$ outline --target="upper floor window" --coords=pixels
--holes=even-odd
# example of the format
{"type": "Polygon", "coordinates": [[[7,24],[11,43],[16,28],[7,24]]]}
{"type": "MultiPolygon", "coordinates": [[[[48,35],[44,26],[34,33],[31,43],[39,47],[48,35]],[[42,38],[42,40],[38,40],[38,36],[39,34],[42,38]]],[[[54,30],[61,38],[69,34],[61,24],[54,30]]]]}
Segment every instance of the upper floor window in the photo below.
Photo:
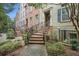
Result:
{"type": "Polygon", "coordinates": [[[65,8],[60,8],[62,9],[58,9],[58,21],[60,22],[65,21],[69,21],[68,16],[68,14],[65,8]]]}
{"type": "Polygon", "coordinates": [[[65,8],[62,8],[62,20],[68,20],[68,14],[65,8]]]}
{"type": "Polygon", "coordinates": [[[36,14],[36,19],[39,20],[39,16],[37,15],[36,14]]]}
{"type": "Polygon", "coordinates": [[[30,17],[30,20],[32,20],[32,17],[30,17]]]}

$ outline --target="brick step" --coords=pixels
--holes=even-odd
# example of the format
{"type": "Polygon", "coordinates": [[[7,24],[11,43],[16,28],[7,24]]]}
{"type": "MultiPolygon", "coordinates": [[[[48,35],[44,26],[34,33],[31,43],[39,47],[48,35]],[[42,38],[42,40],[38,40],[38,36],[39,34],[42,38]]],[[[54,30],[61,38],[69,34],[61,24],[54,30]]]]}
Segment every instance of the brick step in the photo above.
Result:
{"type": "Polygon", "coordinates": [[[44,44],[44,41],[29,41],[29,44],[44,44]]]}
{"type": "Polygon", "coordinates": [[[38,31],[39,33],[43,33],[43,31],[38,31]]]}
{"type": "Polygon", "coordinates": [[[41,35],[32,35],[31,38],[43,38],[43,35],[39,36],[41,35]]]}
{"type": "Polygon", "coordinates": [[[34,40],[39,41],[44,39],[42,38],[30,38],[30,40],[33,40],[36,41],[34,40]]]}
{"type": "Polygon", "coordinates": [[[35,33],[32,35],[39,35],[43,36],[43,33],[35,33]]]}

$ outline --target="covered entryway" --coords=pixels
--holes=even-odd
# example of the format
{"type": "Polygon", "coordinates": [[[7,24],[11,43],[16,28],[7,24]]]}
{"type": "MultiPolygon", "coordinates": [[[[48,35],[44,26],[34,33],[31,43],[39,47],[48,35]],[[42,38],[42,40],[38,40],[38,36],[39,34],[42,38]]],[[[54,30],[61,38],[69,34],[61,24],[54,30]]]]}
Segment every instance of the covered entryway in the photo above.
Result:
{"type": "Polygon", "coordinates": [[[26,19],[26,32],[28,29],[28,19],[26,19]]]}
{"type": "Polygon", "coordinates": [[[50,10],[49,10],[44,13],[45,17],[45,26],[48,27],[50,26],[50,10]]]}

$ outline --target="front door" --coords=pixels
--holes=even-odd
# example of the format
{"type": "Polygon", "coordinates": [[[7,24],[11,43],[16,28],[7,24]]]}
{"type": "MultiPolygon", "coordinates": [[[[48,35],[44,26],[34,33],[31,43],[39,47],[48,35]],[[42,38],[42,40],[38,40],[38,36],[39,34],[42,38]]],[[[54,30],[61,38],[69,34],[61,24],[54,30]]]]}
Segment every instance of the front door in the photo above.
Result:
{"type": "Polygon", "coordinates": [[[50,11],[51,10],[47,11],[43,14],[45,14],[45,26],[48,26],[46,27],[50,26],[50,11]]]}
{"type": "Polygon", "coordinates": [[[28,19],[26,19],[26,32],[28,29],[28,19]]]}

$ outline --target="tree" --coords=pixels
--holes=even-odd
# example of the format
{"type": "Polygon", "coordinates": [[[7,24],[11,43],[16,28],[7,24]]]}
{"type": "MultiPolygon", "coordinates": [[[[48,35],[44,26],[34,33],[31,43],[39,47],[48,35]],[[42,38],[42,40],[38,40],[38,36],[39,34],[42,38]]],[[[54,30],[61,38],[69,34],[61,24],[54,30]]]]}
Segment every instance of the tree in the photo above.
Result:
{"type": "Polygon", "coordinates": [[[68,14],[68,16],[70,20],[75,28],[77,33],[77,37],[78,41],[77,41],[79,44],[79,3],[66,3],[61,5],[66,7],[66,10],[68,14]]]}
{"type": "Polygon", "coordinates": [[[3,27],[4,29],[7,24],[7,16],[3,10],[3,9],[0,5],[0,32],[4,31],[3,30],[3,27]]]}
{"type": "Polygon", "coordinates": [[[14,20],[11,20],[8,16],[7,23],[7,27],[8,29],[12,28],[13,24],[14,24],[14,20]]]}
{"type": "Polygon", "coordinates": [[[8,27],[7,28],[8,24],[8,21],[11,21],[7,19],[10,19],[8,15],[6,13],[12,12],[11,11],[15,8],[13,6],[16,4],[9,4],[5,3],[7,4],[1,3],[0,6],[0,32],[4,32],[8,27]]]}
{"type": "Polygon", "coordinates": [[[15,7],[16,3],[2,3],[3,7],[3,10],[7,13],[8,13],[14,10],[14,5],[15,7]]]}

